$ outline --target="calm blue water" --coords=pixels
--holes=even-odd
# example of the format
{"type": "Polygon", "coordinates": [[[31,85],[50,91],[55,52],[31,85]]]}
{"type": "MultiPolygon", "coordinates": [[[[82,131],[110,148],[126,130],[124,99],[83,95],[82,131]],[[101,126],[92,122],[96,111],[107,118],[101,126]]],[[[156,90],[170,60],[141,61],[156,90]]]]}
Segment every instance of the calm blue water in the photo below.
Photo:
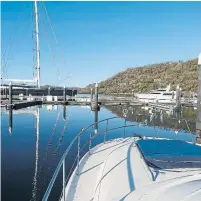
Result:
{"type": "MultiPolygon", "coordinates": [[[[2,154],[1,158],[2,162],[2,200],[7,201],[16,200],[41,200],[53,173],[62,155],[73,139],[82,129],[95,122],[95,113],[90,110],[90,108],[77,106],[42,106],[41,108],[33,107],[21,110],[13,111],[13,124],[12,133],[9,132],[9,115],[4,111],[1,112],[2,117],[1,124],[2,131],[1,138],[2,142],[1,144],[2,154]]],[[[187,127],[183,124],[175,124],[175,120],[170,120],[165,114],[163,122],[157,126],[157,117],[155,117],[155,127],[149,123],[147,127],[143,125],[138,126],[136,122],[144,122],[149,114],[142,115],[136,118],[137,111],[135,108],[132,110],[128,110],[127,119],[127,125],[135,124],[137,126],[126,128],[125,136],[132,136],[135,132],[147,136],[152,136],[165,137],[183,140],[194,141],[196,136],[189,134],[187,127]]],[[[109,108],[102,108],[98,114],[98,120],[117,116],[122,117],[122,111],[124,108],[107,107],[109,108]]],[[[68,175],[76,157],[77,149],[77,142],[66,159],[66,174],[68,175]]],[[[50,200],[57,200],[60,195],[61,189],[61,173],[53,188],[51,195],[50,200]]],[[[81,140],[81,157],[88,151],[88,145],[82,148],[88,141],[90,130],[83,133],[81,140]]],[[[124,129],[120,129],[108,132],[107,139],[124,136],[124,129]]],[[[108,128],[111,128],[124,125],[124,118],[119,118],[110,121],[108,128]]],[[[92,147],[101,142],[105,135],[101,134],[92,141],[92,147]]],[[[106,122],[102,122],[98,127],[99,132],[103,131],[106,127],[106,122]]],[[[192,123],[191,127],[195,126],[192,123]]]]}

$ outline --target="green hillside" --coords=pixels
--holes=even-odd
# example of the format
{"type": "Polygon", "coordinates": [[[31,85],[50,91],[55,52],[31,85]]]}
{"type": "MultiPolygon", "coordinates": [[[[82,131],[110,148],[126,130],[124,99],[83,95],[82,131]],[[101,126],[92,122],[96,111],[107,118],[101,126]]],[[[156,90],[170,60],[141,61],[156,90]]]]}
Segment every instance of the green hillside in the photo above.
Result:
{"type": "MultiPolygon", "coordinates": [[[[99,92],[107,94],[116,93],[132,93],[132,89],[135,92],[144,92],[161,87],[166,87],[169,83],[174,90],[177,84],[179,84],[183,91],[197,91],[197,83],[198,75],[197,71],[198,71],[197,59],[193,59],[183,62],[184,61],[172,62],[168,62],[148,65],[140,67],[132,68],[128,68],[128,69],[117,74],[111,77],[106,80],[99,83],[99,92]]],[[[90,84],[85,88],[81,89],[81,93],[89,93],[91,88],[95,84],[90,84]]]]}

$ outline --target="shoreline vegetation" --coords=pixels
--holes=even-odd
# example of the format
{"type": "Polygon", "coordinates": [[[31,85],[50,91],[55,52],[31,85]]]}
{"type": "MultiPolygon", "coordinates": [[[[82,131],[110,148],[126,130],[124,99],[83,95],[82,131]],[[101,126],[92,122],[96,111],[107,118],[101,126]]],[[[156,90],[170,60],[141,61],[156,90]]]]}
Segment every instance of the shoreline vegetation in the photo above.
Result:
{"type": "MultiPolygon", "coordinates": [[[[135,93],[149,92],[149,91],[154,89],[167,87],[168,84],[170,84],[172,90],[175,90],[178,83],[182,90],[182,91],[188,93],[193,92],[197,92],[198,82],[197,84],[198,76],[198,70],[197,59],[193,59],[186,61],[168,62],[158,63],[134,68],[129,68],[124,71],[122,71],[111,77],[99,83],[99,94],[117,95],[121,95],[120,94],[129,96],[135,93]]],[[[87,85],[88,86],[79,90],[79,94],[90,93],[91,88],[94,88],[95,83],[87,85]]]]}

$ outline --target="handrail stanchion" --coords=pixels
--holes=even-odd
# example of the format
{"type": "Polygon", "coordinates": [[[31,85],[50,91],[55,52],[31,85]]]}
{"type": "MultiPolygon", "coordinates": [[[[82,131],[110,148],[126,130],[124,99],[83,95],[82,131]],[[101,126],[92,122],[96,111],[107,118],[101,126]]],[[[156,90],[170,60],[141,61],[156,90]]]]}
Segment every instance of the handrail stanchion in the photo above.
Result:
{"type": "Polygon", "coordinates": [[[65,201],[65,159],[64,157],[63,164],[63,201],[65,201]]]}
{"type": "Polygon", "coordinates": [[[124,130],[124,139],[126,134],[125,128],[126,130],[126,120],[125,118],[124,130]]]}
{"type": "Polygon", "coordinates": [[[107,118],[106,127],[104,138],[104,144],[106,141],[106,137],[108,129],[108,120],[107,118]]]}

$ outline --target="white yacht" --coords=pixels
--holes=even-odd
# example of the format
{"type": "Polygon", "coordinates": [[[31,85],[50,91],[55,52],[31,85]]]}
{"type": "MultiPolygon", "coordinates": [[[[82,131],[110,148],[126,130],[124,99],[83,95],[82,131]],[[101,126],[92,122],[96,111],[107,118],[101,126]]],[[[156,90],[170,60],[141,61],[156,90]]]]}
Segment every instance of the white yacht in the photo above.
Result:
{"type": "Polygon", "coordinates": [[[146,103],[151,102],[167,103],[171,103],[175,101],[175,97],[176,91],[170,91],[170,85],[168,85],[167,88],[160,88],[156,90],[153,90],[148,93],[142,93],[136,94],[137,99],[139,99],[141,101],[146,103]]]}
{"type": "Polygon", "coordinates": [[[149,137],[145,137],[142,135],[136,134],[126,138],[126,128],[139,126],[135,124],[126,125],[115,128],[109,128],[107,123],[118,117],[114,117],[97,122],[94,124],[106,123],[106,129],[102,132],[95,134],[90,133],[88,144],[87,142],[88,152],[80,159],[80,154],[84,147],[80,147],[80,138],[90,131],[95,125],[93,124],[80,132],[74,139],[62,157],[56,169],[43,198],[43,201],[48,200],[49,195],[59,172],[63,170],[63,188],[61,192],[60,200],[67,201],[157,201],[201,201],[201,146],[193,142],[188,142],[177,140],[163,138],[149,137]],[[76,166],[68,181],[65,172],[65,164],[72,159],[71,150],[74,145],[78,146],[77,156],[74,161],[76,166]],[[122,138],[112,139],[109,135],[114,133],[108,131],[112,131],[123,128],[124,132],[122,138]],[[91,143],[98,135],[103,141],[92,148],[91,143]],[[71,159],[67,159],[70,154],[71,159]],[[112,140],[106,140],[110,138],[112,140]]]}

